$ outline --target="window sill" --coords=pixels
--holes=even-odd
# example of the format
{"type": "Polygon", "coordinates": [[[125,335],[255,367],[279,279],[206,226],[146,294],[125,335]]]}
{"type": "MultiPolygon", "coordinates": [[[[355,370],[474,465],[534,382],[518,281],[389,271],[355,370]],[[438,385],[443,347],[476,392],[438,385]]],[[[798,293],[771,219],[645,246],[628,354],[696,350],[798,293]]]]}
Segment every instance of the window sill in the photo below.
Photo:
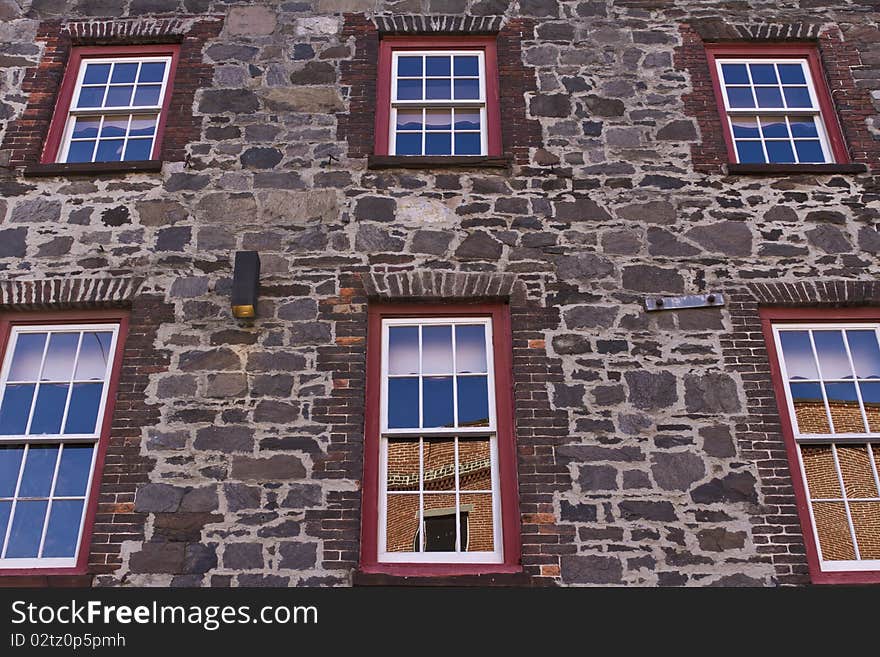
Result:
{"type": "Polygon", "coordinates": [[[0,588],[88,588],[92,586],[93,575],[89,574],[69,575],[57,575],[36,574],[28,575],[4,575],[0,572],[0,588]]]}
{"type": "Polygon", "coordinates": [[[62,176],[75,176],[79,175],[90,176],[105,174],[128,173],[138,173],[161,172],[163,160],[144,160],[142,161],[79,163],[56,163],[38,164],[26,166],[23,172],[25,176],[37,177],[62,176]]]}
{"type": "Polygon", "coordinates": [[[352,582],[353,586],[390,586],[397,587],[412,586],[431,587],[435,586],[450,587],[521,587],[534,586],[533,580],[519,569],[514,572],[501,572],[477,574],[447,575],[407,575],[376,572],[354,571],[352,582]]]}
{"type": "Polygon", "coordinates": [[[405,156],[371,155],[368,159],[368,169],[389,169],[393,168],[412,169],[455,169],[478,168],[508,169],[512,160],[511,156],[405,156]]]}
{"type": "Polygon", "coordinates": [[[726,165],[728,174],[733,175],[789,175],[812,174],[832,175],[837,174],[857,174],[867,172],[867,165],[859,163],[839,164],[752,164],[730,163],[726,165]]]}

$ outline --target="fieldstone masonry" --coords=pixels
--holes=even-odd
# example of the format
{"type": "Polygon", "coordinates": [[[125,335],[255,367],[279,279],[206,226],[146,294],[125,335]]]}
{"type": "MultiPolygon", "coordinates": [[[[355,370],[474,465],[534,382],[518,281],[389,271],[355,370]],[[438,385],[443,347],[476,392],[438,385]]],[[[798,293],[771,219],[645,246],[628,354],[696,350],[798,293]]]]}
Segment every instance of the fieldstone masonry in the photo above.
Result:
{"type": "Polygon", "coordinates": [[[505,300],[510,306],[524,583],[531,585],[768,586],[808,584],[806,557],[757,314],[762,305],[880,305],[880,158],[880,14],[875,0],[773,0],[668,2],[653,0],[418,0],[367,2],[359,0],[221,2],[212,0],[0,2],[0,310],[121,307],[131,309],[131,331],[89,563],[95,586],[343,586],[352,584],[359,553],[367,307],[372,301],[505,300]],[[382,34],[500,34],[502,75],[508,75],[504,168],[370,168],[376,51],[382,34]],[[31,177],[24,169],[39,152],[63,68],[58,32],[93,43],[147,42],[158,33],[191,46],[174,91],[183,119],[160,172],[31,177]],[[818,40],[853,161],[868,165],[861,174],[729,176],[700,43],[713,39],[795,39],[818,40]],[[258,319],[235,321],[229,311],[233,253],[238,249],[260,251],[262,271],[258,319]],[[724,292],[729,304],[720,308],[646,314],[645,295],[724,292]]]}

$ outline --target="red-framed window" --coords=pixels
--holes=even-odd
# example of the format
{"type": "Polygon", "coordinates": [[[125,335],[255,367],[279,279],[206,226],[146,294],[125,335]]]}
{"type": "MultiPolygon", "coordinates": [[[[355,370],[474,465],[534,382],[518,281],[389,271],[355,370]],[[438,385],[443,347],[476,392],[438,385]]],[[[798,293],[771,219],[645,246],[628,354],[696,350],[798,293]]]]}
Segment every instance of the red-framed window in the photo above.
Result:
{"type": "Polygon", "coordinates": [[[0,315],[0,521],[0,576],[28,574],[76,574],[85,572],[104,459],[107,447],[127,325],[127,315],[119,312],[63,313],[0,315]]]}
{"type": "Polygon", "coordinates": [[[720,116],[724,123],[724,133],[730,161],[736,163],[798,164],[847,163],[849,158],[825,78],[819,54],[815,46],[802,44],[767,44],[707,44],[706,50],[720,116]]]}
{"type": "Polygon", "coordinates": [[[493,37],[384,37],[380,43],[374,153],[378,155],[427,156],[496,156],[502,154],[496,42],[493,37]]]}
{"type": "Polygon", "coordinates": [[[465,305],[381,304],[369,308],[361,560],[362,572],[398,575],[446,575],[514,572],[521,570],[511,374],[511,345],[508,307],[500,304],[465,305]]]}
{"type": "Polygon", "coordinates": [[[170,44],[115,47],[74,47],[71,52],[41,160],[45,163],[73,163],[158,160],[171,97],[174,76],[179,54],[179,45],[170,44]]]}
{"type": "Polygon", "coordinates": [[[815,583],[880,583],[880,312],[877,308],[833,309],[762,309],[763,332],[771,358],[771,369],[812,578],[815,583]]]}

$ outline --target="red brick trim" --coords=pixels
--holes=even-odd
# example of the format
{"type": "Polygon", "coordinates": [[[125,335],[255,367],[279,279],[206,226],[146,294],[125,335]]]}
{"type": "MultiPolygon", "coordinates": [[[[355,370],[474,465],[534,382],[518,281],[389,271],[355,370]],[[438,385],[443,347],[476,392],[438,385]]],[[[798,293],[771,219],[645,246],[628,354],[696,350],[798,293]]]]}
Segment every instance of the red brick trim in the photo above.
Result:
{"type": "Polygon", "coordinates": [[[14,167],[38,164],[40,161],[59,98],[59,92],[72,47],[77,45],[110,46],[180,43],[180,55],[164,132],[160,159],[167,161],[183,161],[186,156],[186,145],[200,139],[202,118],[194,115],[192,109],[196,90],[211,85],[214,66],[203,61],[202,51],[207,40],[217,37],[223,25],[223,16],[169,18],[102,21],[98,20],[72,22],[44,21],[38,27],[36,40],[45,44],[43,56],[38,65],[25,71],[22,90],[28,97],[28,103],[20,117],[10,123],[1,148],[9,152],[9,164],[14,167]]]}

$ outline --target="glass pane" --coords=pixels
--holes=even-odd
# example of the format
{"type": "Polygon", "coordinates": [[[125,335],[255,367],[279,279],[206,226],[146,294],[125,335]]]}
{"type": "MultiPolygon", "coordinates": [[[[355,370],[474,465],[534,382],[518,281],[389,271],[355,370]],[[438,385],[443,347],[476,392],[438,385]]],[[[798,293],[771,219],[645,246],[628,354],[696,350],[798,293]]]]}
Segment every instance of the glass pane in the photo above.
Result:
{"type": "Polygon", "coordinates": [[[95,141],[88,141],[84,142],[71,142],[66,160],[68,163],[87,162],[91,163],[95,147],[95,141]]]}
{"type": "Polygon", "coordinates": [[[455,99],[460,100],[474,100],[479,99],[480,96],[479,79],[456,79],[454,85],[455,99]]]}
{"type": "Polygon", "coordinates": [[[30,435],[59,434],[68,392],[69,384],[42,384],[39,389],[29,432],[30,435]]]}
{"type": "Polygon", "coordinates": [[[854,502],[849,505],[861,559],[880,559],[880,502],[854,502]]]}
{"type": "MultiPolygon", "coordinates": [[[[24,452],[24,447],[21,445],[0,445],[0,498],[9,498],[14,496],[19,474],[21,462],[24,452]]],[[[0,533],[0,542],[2,542],[2,533],[0,533]]]]}
{"type": "Polygon", "coordinates": [[[418,56],[400,56],[398,59],[398,76],[405,77],[420,77],[422,74],[422,57],[418,56]]]}
{"type": "Polygon", "coordinates": [[[880,347],[875,330],[848,330],[846,335],[857,377],[865,379],[880,379],[880,347]]]}
{"type": "Polygon", "coordinates": [[[838,330],[813,331],[813,335],[821,371],[823,379],[852,379],[853,375],[844,345],[842,332],[838,330]]]}
{"type": "MultiPolygon", "coordinates": [[[[859,385],[871,433],[872,432],[880,432],[880,382],[862,382],[859,385]]],[[[880,467],[880,462],[877,466],[880,467]]]]}
{"type": "Polygon", "coordinates": [[[72,134],[72,139],[78,139],[97,138],[100,122],[100,117],[80,117],[76,119],[72,134]]]}
{"type": "Polygon", "coordinates": [[[805,379],[817,379],[818,375],[808,331],[781,331],[779,335],[787,374],[790,380],[805,379]]]}
{"type": "Polygon", "coordinates": [[[782,84],[806,84],[806,80],[804,74],[803,69],[801,64],[778,64],[779,74],[782,84]]]}
{"type": "Polygon", "coordinates": [[[66,444],[62,451],[54,495],[58,497],[66,497],[85,496],[91,469],[92,456],[94,451],[94,445],[66,444]]]}
{"type": "Polygon", "coordinates": [[[745,64],[722,64],[721,68],[724,81],[728,84],[749,84],[749,79],[747,70],[745,64]]]}
{"type": "Polygon", "coordinates": [[[799,161],[803,163],[820,163],[825,162],[825,159],[820,142],[817,140],[796,140],[795,145],[799,161]]]}
{"type": "Polygon", "coordinates": [[[456,541],[455,498],[454,494],[425,494],[424,499],[424,523],[425,529],[424,546],[425,552],[446,552],[455,551],[456,541]]]}
{"type": "Polygon", "coordinates": [[[459,489],[464,490],[492,490],[490,452],[489,439],[459,439],[459,489]]]}
{"type": "Polygon", "coordinates": [[[451,112],[448,110],[428,110],[426,113],[426,130],[451,130],[452,126],[451,117],[451,112]]]}
{"type": "Polygon", "coordinates": [[[162,82],[164,76],[165,66],[165,62],[145,62],[141,64],[140,72],[138,78],[138,82],[162,82]]]}
{"type": "Polygon", "coordinates": [[[787,107],[792,108],[807,108],[814,107],[807,87],[783,87],[787,107]]]}
{"type": "Polygon", "coordinates": [[[87,63],[82,84],[103,84],[107,82],[111,66],[109,63],[87,63]]]}
{"type": "Polygon", "coordinates": [[[753,84],[759,85],[764,84],[777,84],[778,81],[776,75],[774,64],[749,64],[753,84]]]}
{"type": "Polygon", "coordinates": [[[426,76],[451,76],[451,64],[449,56],[428,56],[426,59],[426,76]]]}
{"type": "Polygon", "coordinates": [[[138,85],[136,91],[134,98],[133,105],[138,106],[158,106],[161,93],[161,85],[138,85]]]}
{"type": "Polygon", "coordinates": [[[470,493],[460,495],[461,509],[467,513],[467,534],[463,538],[463,547],[466,543],[466,552],[490,552],[494,550],[492,495],[487,493],[480,494],[470,493]]]}
{"type": "Polygon", "coordinates": [[[153,144],[153,140],[149,138],[147,139],[130,139],[126,146],[124,159],[127,161],[150,160],[151,156],[153,144]]]}
{"type": "Polygon", "coordinates": [[[736,138],[759,138],[760,136],[756,117],[743,117],[733,118],[732,116],[732,122],[733,136],[736,138]]]}
{"type": "Polygon", "coordinates": [[[779,108],[783,107],[782,97],[778,88],[774,87],[757,87],[755,90],[758,106],[765,108],[779,108]]]}
{"type": "Polygon", "coordinates": [[[729,104],[731,108],[748,108],[755,107],[754,99],[750,88],[738,87],[727,87],[727,92],[729,104]]]}
{"type": "Polygon", "coordinates": [[[404,374],[419,374],[419,348],[418,327],[412,326],[403,327],[389,327],[389,359],[388,372],[393,375],[404,374]]]}
{"type": "Polygon", "coordinates": [[[823,434],[830,433],[830,428],[822,395],[820,384],[816,383],[791,383],[790,388],[799,432],[803,434],[812,433],[823,434]]]}
{"type": "Polygon", "coordinates": [[[422,137],[421,133],[414,134],[410,133],[396,134],[396,147],[395,152],[399,155],[418,155],[422,154],[422,137]]]}
{"type": "Polygon", "coordinates": [[[451,438],[444,440],[425,440],[423,448],[424,480],[423,490],[435,491],[455,491],[455,443],[451,438]]]}
{"type": "Polygon", "coordinates": [[[18,384],[16,385],[7,385],[0,409],[0,435],[24,435],[31,407],[35,384],[18,384]]]}
{"type": "Polygon", "coordinates": [[[20,497],[49,497],[59,449],[57,445],[32,445],[28,448],[26,460],[18,495],[20,497]]]}
{"type": "Polygon", "coordinates": [[[82,87],[80,93],[77,103],[77,107],[83,108],[86,107],[101,107],[106,87],[82,87]]]}
{"type": "Polygon", "coordinates": [[[9,558],[17,558],[36,557],[38,553],[48,501],[19,501],[16,506],[7,548],[5,556],[9,558]]]}
{"type": "Polygon", "coordinates": [[[841,498],[842,496],[831,446],[827,445],[820,446],[800,446],[809,492],[810,499],[827,498],[841,498]]]}
{"type": "Polygon", "coordinates": [[[80,500],[57,500],[53,502],[43,549],[41,557],[71,557],[75,555],[76,547],[78,540],[84,502],[80,500]]]}
{"type": "Polygon", "coordinates": [[[453,406],[453,377],[425,377],[423,381],[423,427],[427,428],[438,427],[454,427],[453,406]]]}
{"type": "Polygon", "coordinates": [[[455,153],[458,155],[481,155],[481,135],[478,133],[455,133],[455,153]]]}
{"type": "Polygon", "coordinates": [[[128,116],[116,117],[111,117],[107,116],[101,130],[101,137],[124,137],[126,134],[128,126],[129,118],[128,116]]]}
{"type": "Polygon", "coordinates": [[[772,163],[794,163],[794,155],[791,143],[787,141],[781,142],[770,141],[765,143],[769,162],[772,163]]]}
{"type": "Polygon", "coordinates": [[[765,138],[787,138],[789,135],[788,128],[784,118],[761,118],[761,128],[765,138]]]}
{"type": "Polygon", "coordinates": [[[455,124],[454,126],[456,130],[480,130],[480,111],[478,110],[457,109],[455,112],[455,124]]]}
{"type": "Polygon", "coordinates": [[[3,543],[5,541],[6,531],[8,524],[9,517],[11,512],[12,502],[10,501],[0,501],[0,551],[2,551],[3,543]]]}
{"type": "Polygon", "coordinates": [[[454,76],[478,76],[479,74],[478,57],[474,56],[456,56],[454,59],[454,76]]]}
{"type": "Polygon", "coordinates": [[[89,380],[104,381],[112,340],[112,332],[88,332],[82,333],[83,335],[75,376],[76,380],[89,380]]]}
{"type": "Polygon", "coordinates": [[[852,560],[856,558],[852,543],[844,502],[814,502],[813,509],[823,560],[852,560]]]}
{"type": "Polygon", "coordinates": [[[422,99],[422,79],[399,79],[397,85],[397,96],[398,100],[413,100],[422,99]]]}
{"type": "Polygon", "coordinates": [[[426,82],[425,99],[450,99],[451,97],[450,79],[427,79],[426,82]]]}
{"type": "Polygon", "coordinates": [[[424,325],[422,329],[422,368],[423,374],[451,374],[453,370],[452,345],[452,327],[448,325],[442,326],[424,325]]]}
{"type": "Polygon", "coordinates": [[[422,130],[422,110],[398,110],[396,120],[397,130],[422,130]]]}
{"type": "Polygon", "coordinates": [[[387,516],[386,531],[386,552],[413,552],[418,528],[419,510],[419,495],[394,495],[387,495],[386,512],[387,516]]]}
{"type": "Polygon", "coordinates": [[[111,83],[130,83],[135,81],[138,67],[138,63],[120,63],[116,62],[114,66],[111,78],[111,83]]]}
{"type": "Polygon", "coordinates": [[[130,105],[130,100],[135,86],[125,85],[124,86],[110,87],[107,94],[107,98],[105,103],[105,107],[122,107],[130,105]]]}
{"type": "Polygon", "coordinates": [[[738,157],[740,163],[765,163],[765,158],[763,149],[761,143],[756,141],[737,141],[736,145],[738,157]]]}
{"type": "Polygon", "coordinates": [[[132,117],[129,129],[129,137],[151,136],[155,133],[157,116],[153,115],[136,115],[132,117]]]}
{"type": "Polygon", "coordinates": [[[41,381],[70,381],[80,337],[79,332],[71,333],[53,333],[51,336],[41,377],[41,381]]]}
{"type": "Polygon", "coordinates": [[[451,154],[451,135],[448,133],[427,133],[425,137],[425,155],[446,155],[451,154]]]}
{"type": "Polygon", "coordinates": [[[878,498],[878,491],[875,483],[867,446],[863,445],[853,446],[840,446],[836,447],[839,465],[844,482],[845,491],[848,498],[878,498]]]}
{"type": "Polygon", "coordinates": [[[68,434],[93,434],[97,429],[96,425],[103,387],[103,383],[74,383],[64,433],[68,434]]]}
{"type": "Polygon", "coordinates": [[[846,382],[826,383],[825,388],[835,433],[864,433],[865,429],[858,401],[855,384],[846,382]]]}
{"type": "Polygon", "coordinates": [[[121,140],[116,140],[100,141],[95,158],[95,161],[120,161],[122,156],[122,152],[124,141],[120,139],[121,140]]]}
{"type": "Polygon", "coordinates": [[[458,325],[455,327],[456,333],[456,365],[458,373],[487,373],[487,367],[485,325],[458,325]]]}
{"type": "Polygon", "coordinates": [[[419,440],[398,440],[388,439],[387,471],[387,491],[419,491],[419,440]]]}
{"type": "Polygon", "coordinates": [[[809,116],[790,116],[789,119],[792,135],[797,138],[811,138],[819,137],[814,118],[809,116]]]}
{"type": "Polygon", "coordinates": [[[18,335],[8,378],[9,381],[37,381],[47,335],[43,333],[23,333],[18,335]]]}
{"type": "Polygon", "coordinates": [[[419,414],[418,378],[389,378],[388,383],[388,428],[418,428],[419,414]]]}
{"type": "Polygon", "coordinates": [[[458,427],[489,426],[488,388],[487,377],[483,376],[467,376],[457,378],[458,390],[458,427]]]}

